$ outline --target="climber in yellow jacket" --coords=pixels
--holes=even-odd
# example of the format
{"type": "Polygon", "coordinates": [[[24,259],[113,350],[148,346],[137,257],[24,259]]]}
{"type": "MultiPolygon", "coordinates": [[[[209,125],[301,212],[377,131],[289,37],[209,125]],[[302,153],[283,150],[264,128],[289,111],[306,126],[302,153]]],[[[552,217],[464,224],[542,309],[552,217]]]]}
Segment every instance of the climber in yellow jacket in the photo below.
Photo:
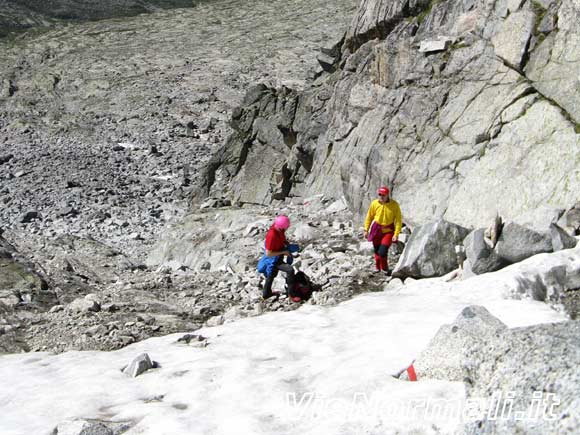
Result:
{"type": "Polygon", "coordinates": [[[373,200],[369,207],[365,221],[364,228],[364,237],[373,242],[376,272],[383,271],[388,275],[391,273],[388,268],[388,260],[387,258],[388,250],[392,243],[398,241],[398,237],[402,227],[402,216],[399,205],[396,201],[390,198],[390,192],[388,188],[384,186],[378,189],[378,199],[373,200]]]}

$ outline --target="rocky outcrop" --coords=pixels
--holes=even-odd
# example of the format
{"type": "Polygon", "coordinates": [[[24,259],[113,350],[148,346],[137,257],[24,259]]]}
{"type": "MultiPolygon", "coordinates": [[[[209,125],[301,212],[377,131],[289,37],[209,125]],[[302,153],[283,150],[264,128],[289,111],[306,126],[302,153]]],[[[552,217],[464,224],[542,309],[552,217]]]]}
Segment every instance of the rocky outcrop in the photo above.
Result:
{"type": "Polygon", "coordinates": [[[234,202],[261,204],[268,204],[275,200],[283,200],[289,195],[292,184],[297,182],[297,176],[303,166],[308,168],[311,156],[301,155],[298,149],[293,147],[296,142],[293,124],[298,102],[297,94],[286,87],[278,91],[262,85],[256,85],[248,91],[241,107],[235,110],[232,116],[232,126],[234,133],[217,153],[213,155],[206,168],[206,173],[201,179],[201,188],[195,192],[194,201],[203,199],[208,196],[228,195],[234,202]],[[287,154],[294,154],[295,159],[289,159],[287,154]],[[227,183],[233,177],[235,182],[227,183]]]}
{"type": "Polygon", "coordinates": [[[21,303],[31,303],[42,306],[51,306],[56,300],[56,296],[52,290],[50,290],[45,276],[39,271],[37,266],[23,256],[19,254],[13,246],[0,236],[0,302],[10,306],[15,306],[21,303]]]}
{"type": "MultiPolygon", "coordinates": [[[[572,0],[557,0],[542,5],[532,2],[486,1],[405,2],[381,0],[362,1],[347,32],[336,72],[321,74],[300,97],[292,125],[293,139],[283,161],[278,157],[277,166],[292,168],[297,152],[313,157],[304,179],[296,177],[287,196],[315,193],[345,196],[352,210],[361,215],[377,185],[386,184],[391,187],[407,218],[416,224],[439,217],[468,226],[482,227],[499,212],[507,221],[542,205],[565,208],[577,202],[580,174],[577,169],[580,156],[579,112],[576,71],[580,62],[577,57],[578,27],[571,24],[578,21],[579,13],[572,0]],[[568,74],[560,74],[555,66],[563,63],[568,74]]],[[[252,183],[252,188],[267,192],[273,177],[267,176],[252,183]]],[[[225,179],[234,183],[240,180],[241,169],[225,179]]],[[[256,165],[249,159],[238,161],[249,167],[256,165]]]]}

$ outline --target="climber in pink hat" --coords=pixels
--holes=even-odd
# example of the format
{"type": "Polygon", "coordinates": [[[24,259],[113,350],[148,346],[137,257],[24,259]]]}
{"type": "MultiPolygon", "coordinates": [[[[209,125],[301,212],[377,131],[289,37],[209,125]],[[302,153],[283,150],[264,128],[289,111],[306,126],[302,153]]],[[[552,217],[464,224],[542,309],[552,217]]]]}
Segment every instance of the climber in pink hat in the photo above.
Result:
{"type": "Polygon", "coordinates": [[[399,205],[396,201],[390,198],[390,191],[387,186],[382,186],[377,190],[378,198],[372,201],[369,207],[365,221],[364,228],[364,237],[373,243],[375,263],[375,268],[377,272],[382,271],[390,276],[391,272],[388,267],[388,250],[392,243],[398,241],[398,237],[402,227],[402,217],[399,205]]]}
{"type": "Polygon", "coordinates": [[[286,238],[285,232],[290,227],[290,221],[288,217],[284,215],[280,215],[275,218],[274,222],[269,229],[266,235],[264,254],[258,265],[258,271],[266,276],[266,280],[262,296],[264,300],[270,297],[274,294],[271,288],[278,271],[282,271],[286,273],[286,295],[294,287],[295,279],[295,274],[293,266],[291,265],[293,258],[291,254],[298,251],[298,245],[289,244],[286,238]]]}

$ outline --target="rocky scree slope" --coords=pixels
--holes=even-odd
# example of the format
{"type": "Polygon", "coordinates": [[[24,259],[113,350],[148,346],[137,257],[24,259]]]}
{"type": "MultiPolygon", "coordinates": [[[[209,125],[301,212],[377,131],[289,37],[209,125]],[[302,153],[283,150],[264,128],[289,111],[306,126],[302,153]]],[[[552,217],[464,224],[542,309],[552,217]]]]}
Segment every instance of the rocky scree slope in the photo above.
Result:
{"type": "MultiPolygon", "coordinates": [[[[263,280],[256,271],[257,261],[260,257],[265,234],[277,209],[260,207],[225,207],[220,209],[202,210],[188,216],[186,227],[169,231],[152,252],[148,261],[164,266],[146,269],[120,252],[96,241],[73,236],[44,239],[43,250],[32,250],[19,241],[13,246],[0,239],[6,249],[0,265],[20,270],[0,291],[0,353],[27,350],[45,350],[59,352],[70,350],[116,349],[151,336],[164,335],[174,332],[193,331],[205,324],[214,325],[242,317],[258,315],[265,311],[292,311],[301,305],[282,299],[261,300],[261,287],[263,280]]],[[[310,275],[320,291],[308,303],[327,305],[345,300],[362,291],[381,291],[388,278],[370,273],[371,254],[367,243],[361,242],[358,228],[353,227],[351,215],[342,201],[315,198],[307,205],[287,205],[285,209],[295,223],[289,236],[301,245],[302,250],[295,262],[296,266],[310,275]]],[[[282,275],[275,280],[274,288],[284,290],[284,281],[282,275]]],[[[390,261],[395,264],[400,253],[392,249],[390,261]]],[[[0,278],[6,278],[4,270],[0,268],[0,278]]]]}
{"type": "Polygon", "coordinates": [[[309,70],[315,66],[318,49],[339,39],[355,6],[354,0],[305,2],[223,0],[204,3],[192,9],[168,10],[135,17],[56,27],[39,34],[25,34],[13,40],[0,40],[0,227],[49,236],[67,233],[92,237],[120,248],[138,250],[152,240],[171,218],[182,215],[186,209],[184,202],[208,157],[229,133],[227,122],[234,107],[239,105],[249,83],[264,81],[275,87],[285,84],[300,88],[309,70]]]}
{"type": "Polygon", "coordinates": [[[7,35],[11,32],[33,27],[57,25],[65,21],[76,21],[95,20],[135,15],[142,13],[151,12],[163,8],[190,7],[203,1],[181,0],[104,0],[97,2],[86,0],[17,0],[0,0],[0,37],[7,35]]]}
{"type": "MultiPolygon", "coordinates": [[[[200,3],[196,8],[161,12],[129,18],[55,27],[0,40],[0,234],[4,248],[2,275],[9,269],[19,273],[9,273],[0,293],[0,346],[3,351],[42,349],[61,351],[72,349],[112,349],[151,335],[192,329],[236,303],[239,281],[255,290],[257,283],[254,273],[251,280],[219,271],[180,271],[146,270],[141,261],[168,223],[186,213],[185,199],[208,157],[230,130],[226,122],[233,107],[238,106],[249,83],[264,81],[271,86],[288,85],[300,88],[316,62],[317,49],[339,39],[355,6],[355,1],[280,2],[226,0],[200,3]]],[[[252,295],[242,301],[253,308],[252,295]]],[[[273,303],[274,309],[291,309],[273,303]]]]}
{"type": "Polygon", "coordinates": [[[285,197],[323,193],[345,196],[352,210],[360,216],[380,183],[390,185],[409,222],[420,223],[440,216],[465,226],[485,227],[498,212],[507,221],[542,204],[567,209],[577,202],[580,183],[580,90],[577,72],[580,67],[580,9],[574,0],[525,1],[521,2],[477,0],[417,1],[362,0],[344,39],[325,53],[324,71],[305,91],[260,87],[250,90],[243,105],[233,116],[234,135],[209,164],[206,174],[192,198],[194,205],[207,196],[226,196],[235,201],[265,203],[285,197]]]}

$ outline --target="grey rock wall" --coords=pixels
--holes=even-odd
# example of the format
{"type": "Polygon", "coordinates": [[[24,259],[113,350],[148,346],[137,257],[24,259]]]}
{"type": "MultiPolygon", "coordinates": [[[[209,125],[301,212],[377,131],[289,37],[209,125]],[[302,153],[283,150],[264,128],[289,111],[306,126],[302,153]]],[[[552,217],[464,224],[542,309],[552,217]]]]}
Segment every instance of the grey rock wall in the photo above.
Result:
{"type": "MultiPolygon", "coordinates": [[[[361,2],[346,35],[333,73],[321,73],[300,96],[292,128],[297,142],[287,150],[285,160],[278,158],[278,165],[289,165],[297,148],[311,156],[312,166],[304,169],[307,177],[294,179],[290,195],[318,193],[344,195],[353,211],[362,216],[377,186],[384,183],[391,187],[408,221],[418,223],[441,217],[465,226],[483,227],[498,213],[508,220],[541,206],[567,208],[577,202],[580,183],[579,87],[576,72],[579,68],[578,29],[579,11],[573,0],[559,0],[544,4],[525,1],[517,3],[500,0],[412,2],[370,0],[361,2]]],[[[256,183],[270,183],[270,177],[256,183]]]]}

